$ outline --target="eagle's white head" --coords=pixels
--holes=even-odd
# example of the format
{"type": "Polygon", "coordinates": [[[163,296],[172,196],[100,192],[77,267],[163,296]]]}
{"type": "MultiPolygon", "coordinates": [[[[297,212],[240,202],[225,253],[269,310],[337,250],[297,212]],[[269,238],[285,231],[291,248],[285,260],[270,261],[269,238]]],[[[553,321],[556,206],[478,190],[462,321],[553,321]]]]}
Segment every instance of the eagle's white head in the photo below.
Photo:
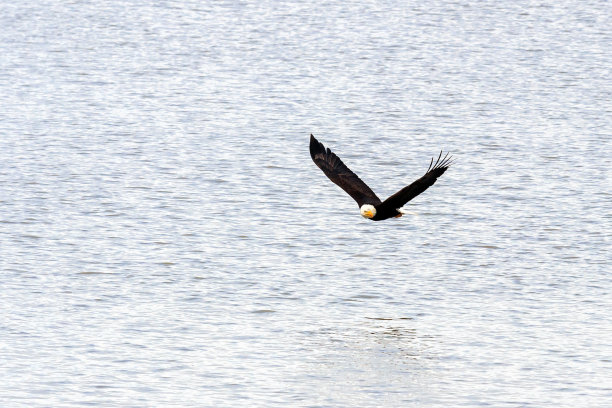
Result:
{"type": "Polygon", "coordinates": [[[376,210],[374,206],[369,204],[365,204],[360,207],[360,212],[363,217],[371,219],[372,218],[376,215],[376,210]]]}

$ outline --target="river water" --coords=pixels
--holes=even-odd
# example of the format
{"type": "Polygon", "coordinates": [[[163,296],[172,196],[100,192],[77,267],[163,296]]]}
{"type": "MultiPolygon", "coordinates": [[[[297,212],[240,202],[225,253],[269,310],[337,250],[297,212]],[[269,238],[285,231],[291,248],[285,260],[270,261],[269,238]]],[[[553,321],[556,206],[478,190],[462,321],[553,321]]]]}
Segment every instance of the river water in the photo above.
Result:
{"type": "Polygon", "coordinates": [[[106,1],[0,1],[0,182],[0,404],[4,407],[114,406],[243,407],[605,407],[612,402],[611,150],[612,122],[612,14],[607,1],[412,1],[106,1]],[[436,184],[408,205],[411,215],[378,223],[361,218],[356,204],[312,163],[307,149],[310,132],[321,139],[383,198],[419,177],[442,148],[458,159],[436,184]]]}

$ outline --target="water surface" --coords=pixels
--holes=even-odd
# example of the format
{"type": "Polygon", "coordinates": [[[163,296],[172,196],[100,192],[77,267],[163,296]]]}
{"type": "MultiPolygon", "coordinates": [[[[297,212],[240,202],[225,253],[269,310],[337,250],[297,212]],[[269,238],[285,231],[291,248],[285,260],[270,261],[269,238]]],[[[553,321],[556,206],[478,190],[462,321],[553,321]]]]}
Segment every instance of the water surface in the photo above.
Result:
{"type": "Polygon", "coordinates": [[[0,4],[0,256],[1,404],[8,407],[78,406],[421,407],[478,406],[513,407],[604,407],[612,400],[612,306],[610,266],[611,50],[610,10],[606,1],[516,2],[327,2],[169,1],[147,4],[122,0],[101,3],[32,1],[0,4]],[[354,202],[315,167],[308,154],[308,135],[313,132],[384,198],[420,176],[440,149],[452,152],[458,161],[435,185],[408,205],[413,215],[378,223],[362,219],[354,202]]]}

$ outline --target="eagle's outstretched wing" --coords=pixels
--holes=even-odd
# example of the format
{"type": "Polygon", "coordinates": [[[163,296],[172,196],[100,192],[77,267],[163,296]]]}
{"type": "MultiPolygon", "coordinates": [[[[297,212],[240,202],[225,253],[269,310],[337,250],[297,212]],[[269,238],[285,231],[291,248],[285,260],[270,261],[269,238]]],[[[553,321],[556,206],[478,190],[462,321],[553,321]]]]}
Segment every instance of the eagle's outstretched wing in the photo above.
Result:
{"type": "Polygon", "coordinates": [[[436,181],[448,168],[452,164],[451,157],[448,156],[448,152],[443,159],[441,151],[439,156],[435,163],[432,158],[430,165],[425,175],[420,178],[409,185],[403,188],[388,198],[379,206],[379,210],[388,209],[398,209],[433,185],[436,181]]]}
{"type": "Polygon", "coordinates": [[[382,202],[371,189],[354,173],[328,148],[326,149],[311,133],[310,138],[310,153],[314,162],[324,173],[329,179],[340,187],[352,197],[357,202],[360,207],[364,204],[378,205],[382,202]]]}

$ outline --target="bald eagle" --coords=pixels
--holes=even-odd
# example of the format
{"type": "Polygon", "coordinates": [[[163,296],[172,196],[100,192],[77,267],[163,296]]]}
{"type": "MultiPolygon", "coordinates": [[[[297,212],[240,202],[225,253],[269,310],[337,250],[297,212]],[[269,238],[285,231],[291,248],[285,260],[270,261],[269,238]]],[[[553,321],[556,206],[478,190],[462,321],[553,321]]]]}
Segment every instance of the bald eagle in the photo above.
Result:
{"type": "Polygon", "coordinates": [[[436,181],[448,168],[452,162],[447,153],[442,159],[442,151],[435,163],[432,157],[428,171],[420,178],[397,192],[382,202],[372,190],[354,173],[328,148],[321,143],[311,134],[310,139],[310,154],[314,162],[330,180],[340,187],[356,201],[360,208],[361,216],[376,221],[384,220],[393,217],[401,217],[405,212],[401,207],[433,185],[436,181]]]}

